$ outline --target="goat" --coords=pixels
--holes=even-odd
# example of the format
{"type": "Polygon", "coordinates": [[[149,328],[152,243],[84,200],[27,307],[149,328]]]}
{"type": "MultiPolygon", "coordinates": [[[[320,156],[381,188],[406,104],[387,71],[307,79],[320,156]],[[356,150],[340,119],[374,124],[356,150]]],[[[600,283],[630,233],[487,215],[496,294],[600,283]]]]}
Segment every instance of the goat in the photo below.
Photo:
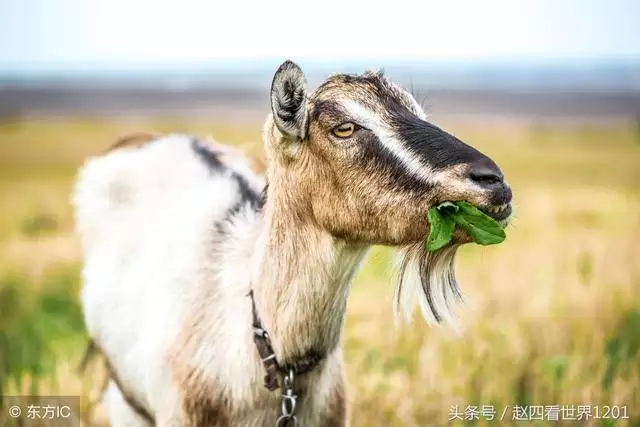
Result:
{"type": "Polygon", "coordinates": [[[404,255],[396,301],[411,314],[416,295],[423,315],[431,322],[453,321],[450,305],[461,298],[454,276],[455,250],[471,238],[459,229],[449,245],[435,253],[427,252],[423,243],[430,228],[425,216],[430,207],[443,201],[467,200],[506,225],[511,214],[511,191],[497,165],[485,155],[427,121],[426,114],[411,95],[380,72],[333,75],[308,95],[304,74],[296,64],[286,60],[275,73],[270,92],[271,110],[263,129],[267,168],[265,176],[254,174],[241,154],[231,147],[180,134],[135,137],[121,141],[108,153],[87,160],[78,173],[73,195],[77,225],[84,251],[82,303],[89,336],[107,361],[111,379],[103,397],[113,425],[274,426],[297,420],[302,426],[346,426],[349,421],[340,339],[350,282],[371,245],[397,246],[404,255]]]}

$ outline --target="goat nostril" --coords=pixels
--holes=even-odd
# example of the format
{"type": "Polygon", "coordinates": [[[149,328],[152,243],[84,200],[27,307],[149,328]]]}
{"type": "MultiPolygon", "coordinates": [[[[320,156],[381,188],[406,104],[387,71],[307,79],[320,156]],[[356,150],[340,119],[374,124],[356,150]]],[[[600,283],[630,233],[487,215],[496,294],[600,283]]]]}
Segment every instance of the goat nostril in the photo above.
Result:
{"type": "Polygon", "coordinates": [[[488,186],[496,184],[501,184],[503,181],[503,176],[500,172],[490,168],[482,167],[478,168],[474,168],[470,171],[469,176],[473,181],[482,186],[488,186]]]}

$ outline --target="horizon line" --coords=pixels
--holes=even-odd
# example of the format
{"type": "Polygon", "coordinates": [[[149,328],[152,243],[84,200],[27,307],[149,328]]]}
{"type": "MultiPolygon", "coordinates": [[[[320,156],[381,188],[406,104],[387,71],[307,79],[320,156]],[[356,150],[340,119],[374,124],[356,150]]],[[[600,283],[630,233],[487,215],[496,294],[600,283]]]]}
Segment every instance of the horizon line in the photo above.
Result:
{"type": "Polygon", "coordinates": [[[274,68],[289,58],[303,67],[319,70],[327,68],[376,67],[388,68],[405,67],[497,67],[526,66],[560,68],[564,66],[582,65],[612,67],[620,66],[640,67],[640,56],[622,55],[601,56],[585,56],[541,57],[528,56],[518,57],[471,58],[407,58],[391,57],[369,58],[320,58],[316,57],[244,58],[180,61],[63,61],[22,61],[18,63],[7,63],[0,60],[0,76],[12,75],[20,73],[36,74],[81,73],[98,73],[121,72],[125,73],[146,72],[184,72],[205,70],[218,71],[248,71],[259,72],[261,68],[274,68]]]}

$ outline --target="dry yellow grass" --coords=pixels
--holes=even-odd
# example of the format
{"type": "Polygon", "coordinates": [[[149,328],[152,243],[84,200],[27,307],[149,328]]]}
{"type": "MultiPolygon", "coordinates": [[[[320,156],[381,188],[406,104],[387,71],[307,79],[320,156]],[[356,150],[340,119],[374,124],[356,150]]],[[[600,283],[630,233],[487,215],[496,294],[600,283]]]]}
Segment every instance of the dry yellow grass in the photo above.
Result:
{"type": "MultiPolygon", "coordinates": [[[[469,245],[459,253],[458,276],[469,303],[459,310],[464,331],[458,336],[447,328],[430,328],[416,315],[412,324],[395,326],[391,310],[392,278],[388,268],[393,253],[388,248],[376,248],[356,280],[350,300],[344,337],[354,426],[419,426],[448,424],[453,404],[463,411],[470,405],[493,405],[498,417],[508,408],[503,421],[469,420],[453,424],[548,425],[548,421],[512,421],[514,405],[571,405],[625,406],[629,420],[590,420],[580,425],[640,425],[640,323],[640,245],[640,133],[633,125],[561,127],[510,125],[497,127],[452,123],[446,127],[494,158],[502,167],[515,192],[516,218],[503,245],[485,248],[469,245]],[[614,366],[610,384],[604,378],[614,366]]],[[[0,124],[0,275],[21,274],[34,290],[52,271],[69,266],[77,272],[80,254],[73,231],[68,197],[73,176],[83,158],[111,144],[119,136],[130,131],[186,131],[193,134],[212,135],[219,141],[239,145],[254,155],[261,155],[260,124],[211,124],[203,121],[147,120],[115,121],[77,118],[0,124]]],[[[42,391],[80,394],[100,382],[77,378],[72,368],[82,355],[81,338],[57,362],[57,387],[43,382],[42,391]]]]}

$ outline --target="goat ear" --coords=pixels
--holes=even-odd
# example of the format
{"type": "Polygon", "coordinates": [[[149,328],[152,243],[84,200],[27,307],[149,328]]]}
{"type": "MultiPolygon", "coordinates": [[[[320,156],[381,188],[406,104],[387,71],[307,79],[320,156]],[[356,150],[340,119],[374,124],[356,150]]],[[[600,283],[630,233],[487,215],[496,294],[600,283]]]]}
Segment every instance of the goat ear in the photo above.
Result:
{"type": "Polygon", "coordinates": [[[274,76],[271,87],[271,104],[274,122],[278,129],[286,138],[296,140],[302,140],[306,137],[308,120],[307,104],[306,81],[304,74],[298,65],[288,59],[279,67],[274,76]]]}

